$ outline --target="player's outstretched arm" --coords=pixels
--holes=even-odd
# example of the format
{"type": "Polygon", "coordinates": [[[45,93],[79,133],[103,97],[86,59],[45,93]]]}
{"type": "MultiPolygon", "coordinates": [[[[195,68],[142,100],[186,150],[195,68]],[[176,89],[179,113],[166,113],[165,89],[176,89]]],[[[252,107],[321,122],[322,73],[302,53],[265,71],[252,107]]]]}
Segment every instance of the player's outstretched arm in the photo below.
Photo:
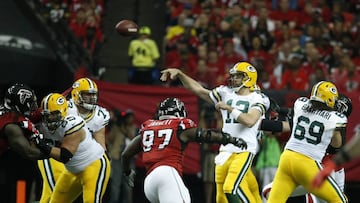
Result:
{"type": "Polygon", "coordinates": [[[44,158],[44,154],[36,147],[31,145],[31,144],[26,138],[23,133],[23,131],[18,125],[14,124],[9,124],[5,127],[4,131],[7,136],[8,141],[11,148],[20,155],[27,159],[34,160],[42,159],[44,158]]]}
{"type": "Polygon", "coordinates": [[[196,95],[209,102],[212,103],[212,100],[210,99],[209,92],[211,91],[205,88],[199,83],[190,77],[188,76],[179,69],[173,68],[169,68],[162,71],[161,70],[161,75],[160,80],[165,82],[166,81],[169,79],[172,80],[174,80],[178,78],[182,83],[186,89],[190,90],[192,92],[196,95]]]}
{"type": "Polygon", "coordinates": [[[225,144],[229,144],[229,143],[233,144],[238,147],[245,149],[247,148],[247,144],[243,139],[239,138],[233,137],[229,134],[221,131],[222,130],[216,129],[206,129],[196,128],[192,128],[184,131],[180,134],[180,140],[186,143],[192,141],[193,141],[201,143],[210,143],[225,144]]]}

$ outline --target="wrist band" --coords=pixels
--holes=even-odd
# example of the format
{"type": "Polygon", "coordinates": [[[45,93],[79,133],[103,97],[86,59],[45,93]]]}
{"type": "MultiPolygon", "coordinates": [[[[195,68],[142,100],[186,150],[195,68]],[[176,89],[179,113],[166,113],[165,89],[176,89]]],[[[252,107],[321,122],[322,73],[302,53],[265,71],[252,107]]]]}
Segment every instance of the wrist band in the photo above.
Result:
{"type": "Polygon", "coordinates": [[[237,119],[242,112],[235,108],[231,111],[230,115],[233,117],[233,118],[237,120],[237,119]]]}

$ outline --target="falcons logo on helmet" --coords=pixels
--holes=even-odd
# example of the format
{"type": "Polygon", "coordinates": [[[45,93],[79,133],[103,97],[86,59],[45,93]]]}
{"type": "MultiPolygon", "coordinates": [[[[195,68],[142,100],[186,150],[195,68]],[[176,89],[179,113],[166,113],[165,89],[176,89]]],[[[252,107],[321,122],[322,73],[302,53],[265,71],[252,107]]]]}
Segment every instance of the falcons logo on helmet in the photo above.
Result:
{"type": "Polygon", "coordinates": [[[29,99],[32,98],[32,92],[26,89],[20,89],[17,93],[18,97],[19,95],[19,100],[21,104],[24,104],[28,98],[29,99]]]}

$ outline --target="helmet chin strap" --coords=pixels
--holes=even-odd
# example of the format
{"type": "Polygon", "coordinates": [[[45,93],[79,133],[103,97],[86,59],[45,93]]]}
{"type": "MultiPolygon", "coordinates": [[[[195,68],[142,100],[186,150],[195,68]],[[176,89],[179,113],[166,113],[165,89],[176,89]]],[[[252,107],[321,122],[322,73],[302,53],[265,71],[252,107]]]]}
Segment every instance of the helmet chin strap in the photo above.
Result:
{"type": "Polygon", "coordinates": [[[244,82],[243,80],[242,84],[238,87],[233,87],[232,89],[236,92],[238,92],[243,86],[244,88],[244,84],[249,81],[250,81],[250,78],[248,78],[247,81],[244,82]]]}
{"type": "Polygon", "coordinates": [[[95,108],[95,105],[91,104],[82,103],[80,106],[87,110],[91,111],[92,110],[95,108]]]}

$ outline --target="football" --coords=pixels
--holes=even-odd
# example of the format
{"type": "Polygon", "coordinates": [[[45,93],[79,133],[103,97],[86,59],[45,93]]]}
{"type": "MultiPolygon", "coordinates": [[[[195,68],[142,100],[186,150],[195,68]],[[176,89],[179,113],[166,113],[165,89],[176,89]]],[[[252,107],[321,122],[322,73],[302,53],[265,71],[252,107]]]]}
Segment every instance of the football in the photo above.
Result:
{"type": "Polygon", "coordinates": [[[130,20],[122,20],[116,24],[115,28],[118,33],[123,36],[133,36],[137,34],[139,29],[138,30],[138,25],[134,22],[130,20]]]}

